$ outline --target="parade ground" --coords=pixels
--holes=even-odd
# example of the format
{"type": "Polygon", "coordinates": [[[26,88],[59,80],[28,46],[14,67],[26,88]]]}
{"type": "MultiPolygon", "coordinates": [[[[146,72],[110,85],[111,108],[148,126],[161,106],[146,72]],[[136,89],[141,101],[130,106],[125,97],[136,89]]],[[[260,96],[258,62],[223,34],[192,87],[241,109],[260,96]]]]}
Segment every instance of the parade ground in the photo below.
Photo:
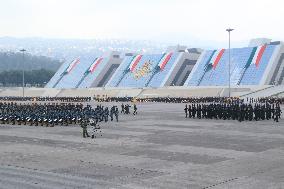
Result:
{"type": "Polygon", "coordinates": [[[184,104],[150,103],[138,104],[138,115],[120,115],[119,122],[111,122],[99,124],[102,128],[95,139],[83,138],[81,126],[60,126],[50,127],[19,125],[0,125],[0,188],[19,188],[23,189],[44,188],[118,188],[137,189],[142,188],[203,189],[207,188],[218,189],[224,188],[233,189],[279,189],[284,188],[284,120],[277,123],[271,120],[265,121],[240,122],[231,120],[225,120],[186,119],[183,112],[184,104]]]}

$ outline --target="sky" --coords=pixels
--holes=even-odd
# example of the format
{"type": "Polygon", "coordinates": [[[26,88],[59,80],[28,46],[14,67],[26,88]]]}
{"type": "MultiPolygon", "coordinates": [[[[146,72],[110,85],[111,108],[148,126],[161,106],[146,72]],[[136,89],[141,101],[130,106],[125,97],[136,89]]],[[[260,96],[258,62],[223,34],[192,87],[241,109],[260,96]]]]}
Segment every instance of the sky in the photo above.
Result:
{"type": "Polygon", "coordinates": [[[73,38],[80,39],[119,39],[142,40],[156,41],[162,43],[168,43],[195,46],[218,46],[226,44],[228,40],[228,35],[225,30],[229,27],[236,29],[231,34],[232,46],[247,45],[248,41],[253,38],[262,37],[270,38],[274,40],[284,40],[283,10],[284,6],[284,0],[0,0],[0,37],[6,36],[19,37],[73,38]]]}

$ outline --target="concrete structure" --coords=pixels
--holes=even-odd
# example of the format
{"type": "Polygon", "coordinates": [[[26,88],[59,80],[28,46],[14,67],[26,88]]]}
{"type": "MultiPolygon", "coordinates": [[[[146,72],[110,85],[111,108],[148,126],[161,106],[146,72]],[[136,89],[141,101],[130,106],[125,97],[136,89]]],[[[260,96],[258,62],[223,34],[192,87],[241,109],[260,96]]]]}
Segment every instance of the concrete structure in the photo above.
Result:
{"type": "MultiPolygon", "coordinates": [[[[46,88],[60,88],[64,89],[77,88],[110,87],[120,87],[142,88],[147,87],[158,88],[170,86],[223,86],[228,85],[229,80],[228,73],[228,49],[205,50],[178,45],[168,47],[164,53],[156,54],[137,54],[129,52],[122,55],[118,52],[110,52],[100,57],[95,58],[92,61],[85,59],[74,65],[74,60],[69,63],[64,63],[47,85],[46,88]]],[[[231,49],[230,86],[264,85],[280,85],[284,83],[284,44],[279,41],[271,41],[271,39],[260,38],[258,39],[253,39],[247,47],[231,49]]]]}
{"type": "MultiPolygon", "coordinates": [[[[260,44],[260,46],[247,47],[241,48],[235,48],[231,49],[231,57],[230,80],[231,86],[244,85],[261,85],[282,84],[284,72],[283,67],[283,56],[284,51],[282,42],[272,42],[268,43],[269,40],[262,40],[258,41],[256,40],[250,45],[260,44]]],[[[228,69],[229,61],[227,49],[221,49],[217,50],[205,50],[200,56],[191,73],[188,77],[184,85],[185,86],[223,86],[229,84],[228,69]]]]}
{"type": "Polygon", "coordinates": [[[199,56],[201,52],[197,49],[193,50],[189,52],[186,46],[182,46],[178,45],[169,47],[164,53],[158,54],[143,54],[139,55],[127,54],[123,61],[117,70],[106,85],[106,87],[134,87],[138,88],[143,87],[152,87],[157,88],[167,86],[182,86],[191,71],[199,56]]]}
{"type": "MultiPolygon", "coordinates": [[[[114,52],[109,52],[99,58],[102,62],[96,67],[94,71],[90,71],[90,66],[85,72],[80,81],[76,86],[76,88],[87,88],[100,87],[104,87],[116,70],[119,66],[123,59],[120,57],[120,53],[118,52],[112,51],[114,52]]],[[[89,65],[92,66],[93,64],[89,65]]]]}

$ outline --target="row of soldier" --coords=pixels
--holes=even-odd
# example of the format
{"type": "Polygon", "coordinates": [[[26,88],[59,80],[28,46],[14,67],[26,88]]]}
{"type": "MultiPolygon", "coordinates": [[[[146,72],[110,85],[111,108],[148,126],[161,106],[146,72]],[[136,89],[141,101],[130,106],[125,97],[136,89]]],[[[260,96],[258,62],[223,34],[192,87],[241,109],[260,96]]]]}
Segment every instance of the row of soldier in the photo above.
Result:
{"type": "Polygon", "coordinates": [[[6,96],[4,97],[0,97],[0,101],[33,101],[48,102],[46,101],[57,102],[89,102],[93,99],[90,97],[78,97],[80,96],[74,97],[24,97],[10,96],[6,96]]]}
{"type": "Polygon", "coordinates": [[[94,97],[95,102],[96,101],[103,102],[153,102],[172,103],[218,103],[237,102],[243,102],[243,100],[239,98],[235,97],[230,98],[226,97],[145,97],[141,98],[133,97],[106,97],[106,96],[101,98],[99,97],[94,97]]]}
{"type": "MultiPolygon", "coordinates": [[[[12,96],[0,97],[0,101],[30,101],[49,102],[47,101],[56,102],[54,101],[61,102],[89,102],[93,100],[97,102],[152,102],[175,103],[239,103],[244,102],[244,99],[241,99],[237,97],[230,97],[232,98],[224,97],[146,97],[142,98],[130,97],[109,97],[106,95],[101,95],[103,96],[83,97],[78,97],[80,96],[74,97],[18,97],[12,96]]],[[[275,103],[284,104],[284,98],[274,97],[267,97],[263,98],[247,98],[245,99],[247,103],[275,103]]]]}
{"type": "Polygon", "coordinates": [[[185,117],[191,118],[208,119],[215,119],[232,120],[245,121],[249,121],[256,120],[254,121],[264,120],[268,120],[272,119],[277,122],[278,122],[282,112],[279,104],[268,104],[270,103],[262,104],[255,104],[247,103],[249,104],[241,103],[219,103],[217,104],[213,103],[208,104],[197,104],[185,105],[184,111],[185,113],[185,117]]]}
{"type": "Polygon", "coordinates": [[[83,119],[87,119],[91,118],[98,122],[106,121],[107,123],[109,116],[112,122],[115,118],[118,122],[118,116],[119,112],[117,106],[113,106],[109,109],[108,107],[100,106],[93,108],[89,105],[84,106],[83,104],[66,103],[56,104],[58,103],[46,104],[42,104],[36,103],[28,104],[6,103],[0,103],[0,123],[4,124],[23,125],[21,124],[27,125],[26,124],[38,126],[38,125],[45,126],[63,125],[76,124],[80,124],[83,119]]]}
{"type": "Polygon", "coordinates": [[[279,98],[281,97],[264,97],[266,98],[262,97],[264,98],[260,98],[256,99],[259,100],[256,102],[265,103],[273,103],[284,104],[284,98],[283,97],[279,98]]]}

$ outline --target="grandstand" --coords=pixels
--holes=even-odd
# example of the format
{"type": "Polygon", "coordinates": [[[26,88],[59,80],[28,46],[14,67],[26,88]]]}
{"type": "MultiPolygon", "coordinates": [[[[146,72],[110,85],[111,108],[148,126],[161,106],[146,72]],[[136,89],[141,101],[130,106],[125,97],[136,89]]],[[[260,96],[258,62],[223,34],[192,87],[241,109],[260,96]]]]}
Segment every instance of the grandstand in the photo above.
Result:
{"type": "Polygon", "coordinates": [[[107,54],[103,57],[96,58],[95,60],[88,68],[84,73],[84,75],[82,76],[80,81],[76,84],[75,88],[81,88],[100,87],[104,87],[108,81],[109,79],[114,73],[119,66],[122,61],[118,52],[109,52],[111,53],[107,54]]]}
{"type": "Polygon", "coordinates": [[[189,74],[193,66],[187,66],[190,65],[194,65],[199,57],[200,51],[196,50],[189,53],[185,46],[178,46],[174,47],[169,47],[165,53],[161,54],[152,54],[138,55],[126,56],[121,64],[118,69],[109,81],[105,87],[132,87],[136,88],[147,87],[152,87],[157,88],[166,86],[177,85],[182,85],[185,80],[189,74]]]}
{"type": "MultiPolygon", "coordinates": [[[[265,43],[258,46],[253,47],[235,48],[231,49],[230,83],[232,86],[241,85],[267,85],[277,83],[282,83],[283,73],[283,62],[282,64],[283,58],[281,58],[283,53],[283,44],[279,42],[272,43],[265,43]],[[282,67],[281,71],[277,68],[282,67]]],[[[200,57],[192,72],[183,86],[224,86],[228,85],[229,78],[228,67],[229,58],[228,53],[229,53],[228,49],[222,49],[218,50],[205,50],[200,57]]]]}
{"type": "Polygon", "coordinates": [[[116,52],[110,52],[101,57],[97,57],[92,60],[92,58],[75,58],[74,60],[65,62],[59,69],[49,82],[47,83],[46,88],[68,89],[77,88],[109,87],[132,87],[136,88],[147,87],[153,87],[155,88],[167,86],[182,86],[201,53],[201,49],[188,49],[184,46],[172,46],[174,47],[169,47],[165,53],[157,54],[149,54],[139,55],[131,53],[124,54],[122,59],[120,53],[116,52]]]}
{"type": "Polygon", "coordinates": [[[122,60],[118,52],[110,52],[100,57],[92,58],[94,57],[82,57],[76,58],[70,62],[66,61],[59,69],[47,84],[45,88],[56,88],[60,89],[77,88],[81,88],[100,87],[104,86],[110,77],[115,71],[121,62],[122,60]]]}
{"type": "MultiPolygon", "coordinates": [[[[229,92],[228,85],[228,61],[229,63],[228,49],[221,49],[205,50],[193,48],[188,48],[184,46],[173,46],[167,48],[164,53],[156,54],[142,54],[110,52],[98,57],[74,57],[74,61],[65,61],[43,90],[32,89],[26,89],[26,95],[35,96],[91,96],[95,95],[145,97],[168,96],[227,96],[229,92]]],[[[243,97],[253,96],[262,97],[262,96],[283,95],[284,91],[284,79],[284,48],[283,43],[278,41],[273,42],[269,39],[253,39],[247,47],[231,49],[231,62],[230,73],[231,95],[243,97]]],[[[0,91],[0,96],[22,96],[21,88],[7,88],[0,91]]]]}

